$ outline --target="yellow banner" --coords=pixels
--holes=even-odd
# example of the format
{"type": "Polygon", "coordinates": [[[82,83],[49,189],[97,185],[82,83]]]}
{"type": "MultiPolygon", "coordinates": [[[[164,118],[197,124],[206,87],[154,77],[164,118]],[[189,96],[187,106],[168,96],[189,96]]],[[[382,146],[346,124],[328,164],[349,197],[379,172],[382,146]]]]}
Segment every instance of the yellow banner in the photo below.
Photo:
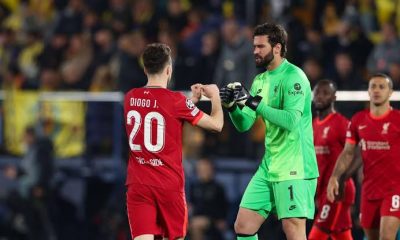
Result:
{"type": "Polygon", "coordinates": [[[83,154],[85,146],[85,105],[83,102],[55,101],[39,101],[39,93],[26,91],[11,91],[6,93],[4,104],[5,144],[8,151],[13,154],[20,155],[24,153],[23,136],[25,130],[27,126],[34,126],[52,138],[54,144],[56,156],[62,158],[74,157],[83,154]]]}

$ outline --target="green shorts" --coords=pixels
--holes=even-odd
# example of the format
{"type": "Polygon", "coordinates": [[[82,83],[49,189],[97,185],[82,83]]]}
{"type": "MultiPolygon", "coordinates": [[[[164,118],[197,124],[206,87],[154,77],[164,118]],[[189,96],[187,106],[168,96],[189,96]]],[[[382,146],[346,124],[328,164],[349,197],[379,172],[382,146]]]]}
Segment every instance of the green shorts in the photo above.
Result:
{"type": "Polygon", "coordinates": [[[251,180],[247,187],[240,203],[240,207],[255,211],[265,218],[267,218],[270,212],[277,213],[278,219],[287,218],[304,218],[313,219],[315,211],[314,199],[317,183],[317,179],[307,179],[289,180],[278,182],[269,182],[256,173],[251,180]]]}

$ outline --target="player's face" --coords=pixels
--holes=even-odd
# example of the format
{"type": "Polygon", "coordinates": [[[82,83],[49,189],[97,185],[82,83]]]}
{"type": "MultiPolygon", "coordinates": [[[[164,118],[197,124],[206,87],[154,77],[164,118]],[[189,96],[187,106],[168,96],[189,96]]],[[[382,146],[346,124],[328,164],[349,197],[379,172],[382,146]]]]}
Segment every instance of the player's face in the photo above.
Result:
{"type": "Polygon", "coordinates": [[[255,62],[257,67],[263,67],[265,68],[273,61],[274,57],[273,53],[273,49],[268,40],[268,38],[265,34],[261,36],[255,36],[253,40],[254,51],[253,52],[255,58],[255,62]]]}
{"type": "Polygon", "coordinates": [[[389,82],[386,78],[382,77],[373,77],[369,82],[369,86],[368,91],[370,98],[371,104],[374,104],[375,106],[379,106],[383,105],[388,102],[390,97],[392,93],[392,89],[389,86],[389,82]]]}
{"type": "Polygon", "coordinates": [[[335,100],[335,94],[333,88],[328,84],[317,84],[314,89],[313,94],[314,94],[313,101],[316,110],[318,111],[322,111],[329,108],[335,100]]]}

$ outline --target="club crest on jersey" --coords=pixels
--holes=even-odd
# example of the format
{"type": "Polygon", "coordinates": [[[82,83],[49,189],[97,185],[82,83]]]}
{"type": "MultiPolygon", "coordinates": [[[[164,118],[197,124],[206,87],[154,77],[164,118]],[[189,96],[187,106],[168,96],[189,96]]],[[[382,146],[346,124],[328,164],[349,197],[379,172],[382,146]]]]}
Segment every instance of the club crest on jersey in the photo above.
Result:
{"type": "Polygon", "coordinates": [[[186,99],[186,105],[188,109],[194,109],[195,107],[194,102],[193,104],[192,100],[188,99],[186,99]]]}
{"type": "Polygon", "coordinates": [[[384,123],[382,127],[383,129],[382,130],[382,134],[388,134],[388,130],[389,128],[390,122],[386,122],[388,123],[384,123]]]}
{"type": "Polygon", "coordinates": [[[328,133],[330,129],[329,125],[327,128],[326,126],[323,130],[323,133],[322,138],[326,139],[328,135],[328,133]]]}

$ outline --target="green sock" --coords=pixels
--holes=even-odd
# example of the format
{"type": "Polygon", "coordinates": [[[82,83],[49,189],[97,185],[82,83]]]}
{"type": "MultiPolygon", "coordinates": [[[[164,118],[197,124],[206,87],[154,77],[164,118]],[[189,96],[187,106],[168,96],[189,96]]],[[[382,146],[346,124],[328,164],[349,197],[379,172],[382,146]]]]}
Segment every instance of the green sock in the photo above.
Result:
{"type": "Polygon", "coordinates": [[[256,233],[255,235],[249,236],[237,236],[237,240],[258,240],[258,236],[256,233]]]}

